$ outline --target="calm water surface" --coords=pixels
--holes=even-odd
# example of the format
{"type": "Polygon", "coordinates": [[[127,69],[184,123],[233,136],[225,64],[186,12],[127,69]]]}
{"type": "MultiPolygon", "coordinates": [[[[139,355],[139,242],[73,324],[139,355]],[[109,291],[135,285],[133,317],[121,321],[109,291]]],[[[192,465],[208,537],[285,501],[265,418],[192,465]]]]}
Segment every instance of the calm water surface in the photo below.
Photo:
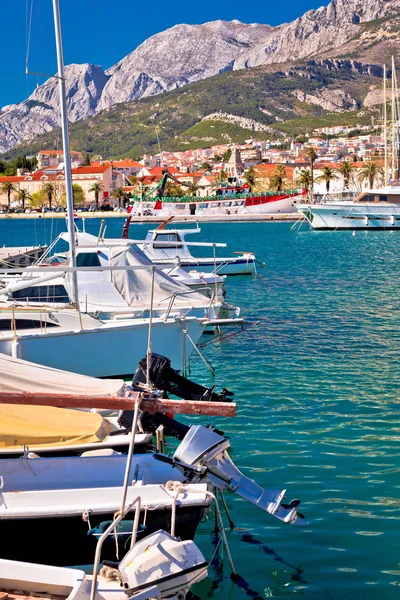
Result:
{"type": "MultiPolygon", "coordinates": [[[[227,284],[227,301],[242,306],[242,314],[260,321],[258,327],[205,349],[217,372],[214,382],[234,390],[238,408],[237,418],[216,422],[231,438],[231,456],[239,467],[263,486],[288,489],[288,499],[300,498],[308,523],[305,529],[286,525],[231,495],[227,499],[237,528],[228,534],[235,565],[242,578],[238,585],[230,581],[227,561],[222,571],[217,564],[210,568],[210,578],[195,587],[200,598],[240,599],[262,597],[346,600],[398,599],[400,592],[400,554],[399,549],[400,509],[399,316],[400,312],[399,279],[400,233],[394,232],[312,232],[304,227],[296,233],[285,223],[202,224],[201,241],[226,241],[229,249],[219,252],[228,256],[235,250],[253,250],[266,265],[257,277],[231,277],[227,284]]],[[[45,243],[65,226],[63,220],[0,220],[0,243],[10,245],[45,243]]],[[[208,559],[213,555],[211,520],[200,526],[197,541],[208,559]]],[[[193,361],[192,377],[207,383],[212,381],[199,362],[193,361]]],[[[123,220],[107,220],[107,235],[119,237],[123,220]]],[[[142,238],[149,227],[140,224],[131,228],[130,237],[142,238]]],[[[87,230],[97,234],[99,221],[87,220],[87,230]]]]}

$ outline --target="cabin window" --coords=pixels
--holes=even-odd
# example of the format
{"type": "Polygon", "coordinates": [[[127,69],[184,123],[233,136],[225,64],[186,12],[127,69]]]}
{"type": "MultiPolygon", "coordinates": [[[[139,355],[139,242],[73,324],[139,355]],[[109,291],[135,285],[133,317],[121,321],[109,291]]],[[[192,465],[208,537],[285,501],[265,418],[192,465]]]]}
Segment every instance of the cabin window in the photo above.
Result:
{"type": "Polygon", "coordinates": [[[102,266],[98,254],[95,252],[85,252],[83,253],[78,253],[76,259],[77,267],[97,267],[102,266]]]}
{"type": "Polygon", "coordinates": [[[200,203],[199,207],[200,209],[204,209],[208,208],[208,203],[200,203]]]}
{"type": "MultiPolygon", "coordinates": [[[[39,320],[16,318],[15,320],[16,328],[17,330],[22,329],[32,329],[55,327],[59,327],[59,325],[51,321],[39,320]]],[[[12,319],[0,319],[0,331],[11,331],[15,328],[12,323],[12,319]]]]}
{"type": "Polygon", "coordinates": [[[380,195],[379,198],[379,200],[383,202],[387,202],[388,200],[388,196],[386,195],[380,195]]]}
{"type": "Polygon", "coordinates": [[[63,285],[47,285],[43,286],[34,286],[15,291],[12,294],[12,298],[15,299],[37,302],[45,302],[68,303],[69,299],[66,289],[63,285]]]}
{"type": "Polygon", "coordinates": [[[173,248],[178,248],[182,247],[181,241],[177,233],[171,233],[167,234],[156,234],[155,241],[164,242],[161,244],[154,243],[152,247],[162,249],[173,248]]]}

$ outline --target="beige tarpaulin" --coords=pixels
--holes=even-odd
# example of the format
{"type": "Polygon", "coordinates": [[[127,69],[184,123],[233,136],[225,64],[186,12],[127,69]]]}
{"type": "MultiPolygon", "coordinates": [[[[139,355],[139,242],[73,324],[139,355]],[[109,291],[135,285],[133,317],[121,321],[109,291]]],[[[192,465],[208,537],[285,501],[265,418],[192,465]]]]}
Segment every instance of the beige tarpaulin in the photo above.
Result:
{"type": "Polygon", "coordinates": [[[49,407],[18,405],[8,405],[0,404],[0,448],[22,448],[25,444],[29,447],[48,446],[65,446],[75,444],[91,443],[104,440],[113,428],[110,422],[102,418],[100,414],[59,408],[49,407]]]}
{"type": "Polygon", "coordinates": [[[64,393],[76,395],[98,396],[123,395],[125,385],[123,380],[115,379],[100,379],[56,369],[0,354],[0,391],[6,391],[64,393]]]}

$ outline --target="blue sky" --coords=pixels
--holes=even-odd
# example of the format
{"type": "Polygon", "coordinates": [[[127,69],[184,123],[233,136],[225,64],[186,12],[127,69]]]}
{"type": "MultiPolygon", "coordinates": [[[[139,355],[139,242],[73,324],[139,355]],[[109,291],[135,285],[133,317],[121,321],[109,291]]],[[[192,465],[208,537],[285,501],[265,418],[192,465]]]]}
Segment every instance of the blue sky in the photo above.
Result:
{"type": "MultiPolygon", "coordinates": [[[[85,62],[102,65],[104,69],[112,66],[148,37],[178,23],[195,24],[220,19],[228,20],[237,19],[247,23],[257,22],[275,25],[293,20],[308,10],[327,4],[329,0],[288,0],[284,2],[240,2],[236,0],[220,0],[216,2],[195,2],[184,0],[169,2],[157,0],[150,2],[122,0],[60,0],[62,21],[65,64],[85,62]]],[[[25,62],[28,29],[27,16],[33,3],[29,66],[30,70],[45,73],[56,73],[56,64],[52,6],[51,0],[3,0],[1,10],[1,24],[0,47],[1,65],[0,106],[22,101],[31,93],[38,83],[43,83],[46,78],[25,75],[25,62]]]]}

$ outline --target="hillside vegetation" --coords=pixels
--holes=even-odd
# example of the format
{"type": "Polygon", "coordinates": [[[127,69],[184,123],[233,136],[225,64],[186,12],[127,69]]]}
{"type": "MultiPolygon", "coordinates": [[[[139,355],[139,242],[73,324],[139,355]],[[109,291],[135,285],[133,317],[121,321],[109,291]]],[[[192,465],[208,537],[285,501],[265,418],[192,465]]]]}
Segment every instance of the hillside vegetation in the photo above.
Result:
{"type": "MultiPolygon", "coordinates": [[[[356,73],[350,66],[338,69],[327,68],[311,62],[291,65],[266,66],[224,73],[164,94],[134,102],[118,104],[93,117],[77,122],[70,127],[71,147],[76,150],[109,158],[133,157],[138,158],[145,152],[155,153],[159,152],[157,134],[162,150],[170,151],[209,146],[219,143],[241,142],[250,137],[267,138],[279,137],[284,133],[294,134],[311,131],[314,127],[334,123],[357,125],[362,117],[364,121],[369,122],[369,112],[356,110],[345,112],[346,104],[340,113],[325,110],[323,101],[318,105],[297,99],[300,92],[314,98],[329,90],[340,90],[350,95],[355,108],[361,108],[363,100],[371,86],[381,86],[380,77],[356,73]],[[271,132],[255,132],[251,129],[235,124],[201,120],[206,116],[217,112],[242,117],[271,127],[271,132]]],[[[22,154],[36,154],[41,148],[60,147],[61,139],[59,129],[38,137],[30,143],[18,146],[3,156],[9,159],[22,154]]]]}

